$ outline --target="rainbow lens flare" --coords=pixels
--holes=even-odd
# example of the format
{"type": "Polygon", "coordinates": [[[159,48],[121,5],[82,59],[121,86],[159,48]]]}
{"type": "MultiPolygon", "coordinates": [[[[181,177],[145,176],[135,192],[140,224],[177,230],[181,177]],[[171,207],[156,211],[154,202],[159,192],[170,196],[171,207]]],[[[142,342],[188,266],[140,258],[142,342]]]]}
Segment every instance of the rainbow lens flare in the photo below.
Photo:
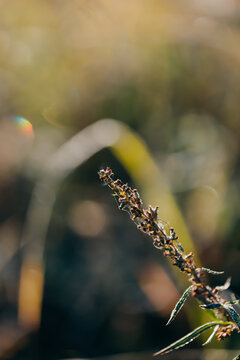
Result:
{"type": "Polygon", "coordinates": [[[32,136],[33,136],[33,127],[31,123],[29,121],[22,117],[18,116],[13,116],[13,118],[15,122],[20,130],[21,133],[25,135],[32,136]]]}

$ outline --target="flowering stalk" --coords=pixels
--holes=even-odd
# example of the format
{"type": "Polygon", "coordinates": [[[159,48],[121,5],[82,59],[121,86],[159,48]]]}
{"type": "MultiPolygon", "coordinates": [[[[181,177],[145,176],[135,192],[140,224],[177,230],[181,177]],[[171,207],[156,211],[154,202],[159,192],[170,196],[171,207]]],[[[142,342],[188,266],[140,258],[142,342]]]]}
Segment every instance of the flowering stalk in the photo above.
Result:
{"type": "Polygon", "coordinates": [[[231,335],[233,330],[239,330],[240,325],[237,319],[237,314],[232,307],[232,303],[228,303],[220,296],[219,291],[227,289],[230,284],[229,279],[224,286],[219,286],[212,288],[204,282],[204,272],[208,272],[214,274],[218,274],[223,272],[217,272],[204,268],[198,268],[194,262],[194,256],[192,252],[186,255],[181,245],[178,241],[178,237],[175,232],[172,226],[168,232],[161,222],[158,218],[158,207],[153,208],[151,205],[146,209],[144,209],[142,200],[137,190],[131,188],[128,184],[124,184],[120,179],[114,180],[113,177],[114,175],[110,167],[105,170],[100,170],[98,174],[101,181],[111,189],[117,201],[119,209],[128,212],[132,221],[136,224],[138,229],[151,237],[154,247],[162,251],[163,255],[169,258],[174,265],[179,268],[179,270],[187,275],[191,285],[185,292],[172,313],[170,319],[175,317],[182,306],[186,298],[189,293],[200,301],[203,308],[213,311],[219,320],[219,323],[215,332],[219,341],[231,335]]]}

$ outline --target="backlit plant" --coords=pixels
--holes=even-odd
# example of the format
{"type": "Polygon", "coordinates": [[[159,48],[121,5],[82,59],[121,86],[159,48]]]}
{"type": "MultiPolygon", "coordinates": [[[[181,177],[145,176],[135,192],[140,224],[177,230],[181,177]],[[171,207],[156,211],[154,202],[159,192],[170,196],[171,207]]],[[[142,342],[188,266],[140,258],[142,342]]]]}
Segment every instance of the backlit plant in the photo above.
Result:
{"type": "MultiPolygon", "coordinates": [[[[204,324],[195,329],[185,336],[163,349],[157,352],[153,355],[162,355],[186,345],[208,329],[212,328],[212,333],[204,345],[208,344],[215,336],[221,341],[230,336],[235,331],[240,332],[240,318],[233,305],[240,302],[240,300],[235,299],[231,301],[227,301],[221,297],[220,292],[229,288],[231,279],[227,279],[224,285],[213,288],[206,283],[204,273],[206,272],[215,275],[222,274],[223,272],[214,271],[206,268],[195,266],[193,253],[185,254],[183,247],[178,241],[178,237],[172,227],[168,231],[161,221],[158,217],[158,207],[154,207],[150,206],[146,209],[144,209],[142,200],[137,190],[131,188],[128,184],[124,184],[120,179],[114,180],[111,168],[99,170],[99,177],[101,181],[111,189],[118,204],[119,209],[128,212],[132,221],[136,224],[138,229],[151,237],[154,247],[162,251],[163,255],[169,258],[174,266],[178,267],[181,272],[187,275],[190,285],[185,291],[177,303],[170,316],[167,325],[171,323],[181,309],[190,294],[198,300],[201,308],[210,311],[213,315],[215,320],[204,324]]],[[[239,355],[232,360],[240,359],[239,355]]]]}

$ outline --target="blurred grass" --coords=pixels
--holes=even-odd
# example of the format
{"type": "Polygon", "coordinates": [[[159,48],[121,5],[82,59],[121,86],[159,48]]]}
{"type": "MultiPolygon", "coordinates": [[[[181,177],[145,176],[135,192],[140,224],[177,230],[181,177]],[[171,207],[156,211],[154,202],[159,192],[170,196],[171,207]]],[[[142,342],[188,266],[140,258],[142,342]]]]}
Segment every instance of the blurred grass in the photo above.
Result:
{"type": "Polygon", "coordinates": [[[2,90],[2,105],[9,103],[14,111],[21,113],[27,118],[34,119],[35,124],[42,124],[46,121],[61,126],[73,125],[81,127],[107,114],[99,114],[111,99],[116,105],[115,112],[107,115],[116,118],[125,118],[124,112],[131,123],[142,123],[144,116],[137,120],[135,115],[142,115],[136,105],[139,104],[152,123],[157,111],[164,118],[172,117],[173,112],[181,113],[190,107],[212,111],[233,127],[239,129],[237,117],[237,105],[239,73],[238,66],[239,59],[238,44],[239,31],[233,4],[225,5],[228,10],[226,17],[221,11],[222,1],[217,10],[211,5],[181,1],[177,2],[133,1],[127,4],[113,1],[97,1],[85,3],[78,1],[67,3],[63,1],[52,2],[27,0],[20,3],[16,0],[9,3],[3,0],[0,5],[3,21],[2,30],[0,34],[1,54],[0,58],[2,90]],[[126,100],[128,90],[134,96],[128,105],[126,100]],[[224,92],[223,85],[227,82],[232,92],[224,92]],[[122,100],[116,102],[117,94],[124,96],[122,100]],[[13,90],[16,96],[11,97],[13,90]],[[76,111],[80,115],[75,117],[76,111]]]}

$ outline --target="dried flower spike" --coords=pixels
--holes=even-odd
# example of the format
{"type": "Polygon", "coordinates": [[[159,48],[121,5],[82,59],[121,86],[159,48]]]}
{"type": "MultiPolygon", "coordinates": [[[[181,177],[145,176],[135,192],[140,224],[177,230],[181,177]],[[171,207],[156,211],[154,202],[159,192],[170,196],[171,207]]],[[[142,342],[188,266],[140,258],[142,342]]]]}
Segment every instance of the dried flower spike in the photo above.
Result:
{"type": "MultiPolygon", "coordinates": [[[[112,171],[109,167],[105,170],[101,169],[98,174],[101,181],[111,189],[116,200],[120,210],[127,211],[132,221],[136,224],[138,229],[148,235],[152,240],[154,246],[162,251],[163,255],[171,259],[173,265],[177,266],[179,270],[187,275],[191,285],[185,292],[175,307],[168,323],[170,323],[180,310],[189,294],[195,297],[204,305],[201,308],[211,310],[219,320],[217,322],[205,324],[183,338],[166,348],[168,352],[181,346],[185,345],[201,332],[206,330],[210,327],[215,326],[214,335],[216,334],[218,340],[222,340],[231,335],[232,331],[239,330],[239,320],[235,311],[230,305],[226,306],[226,301],[219,295],[219,291],[224,287],[215,287],[213,290],[209,285],[205,284],[205,280],[204,272],[216,275],[223,273],[204,268],[198,268],[194,262],[194,256],[192,252],[186,255],[183,248],[178,241],[178,237],[173,228],[171,227],[168,233],[163,224],[158,218],[158,207],[147,206],[148,208],[144,209],[142,200],[137,190],[131,188],[128,184],[124,184],[120,179],[114,180],[112,171]]],[[[156,354],[162,353],[167,351],[161,351],[156,354]]],[[[214,337],[212,335],[208,342],[214,337]]]]}

